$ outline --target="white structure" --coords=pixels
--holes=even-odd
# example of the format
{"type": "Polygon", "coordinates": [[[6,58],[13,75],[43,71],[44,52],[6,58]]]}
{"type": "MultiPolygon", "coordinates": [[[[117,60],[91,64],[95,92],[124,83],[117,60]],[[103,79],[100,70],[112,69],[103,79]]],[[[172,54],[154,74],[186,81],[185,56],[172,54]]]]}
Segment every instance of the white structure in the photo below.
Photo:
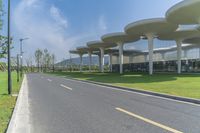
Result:
{"type": "Polygon", "coordinates": [[[159,34],[168,33],[176,30],[178,26],[176,25],[171,24],[167,22],[164,18],[154,18],[152,19],[148,19],[142,20],[128,24],[125,28],[125,32],[129,35],[135,36],[139,36],[143,38],[147,38],[148,40],[149,58],[149,74],[152,75],[153,73],[153,52],[154,44],[153,42],[154,38],[158,36],[159,34]]]}
{"type": "Polygon", "coordinates": [[[177,45],[177,53],[178,69],[178,74],[182,73],[181,72],[181,66],[182,50],[182,44],[184,40],[185,39],[196,36],[200,35],[200,32],[196,29],[190,29],[186,30],[181,30],[173,32],[170,32],[165,34],[159,35],[158,39],[163,40],[175,40],[177,45]]]}
{"type": "Polygon", "coordinates": [[[119,48],[118,47],[119,51],[119,58],[120,70],[120,74],[123,74],[123,49],[124,51],[123,47],[125,43],[128,43],[138,41],[140,39],[138,35],[137,37],[135,36],[136,37],[129,36],[126,34],[122,32],[116,32],[118,33],[113,33],[107,34],[102,36],[102,40],[105,42],[110,43],[115,43],[117,44],[119,48]]]}
{"type": "Polygon", "coordinates": [[[90,41],[92,42],[88,42],[87,45],[89,48],[97,49],[97,47],[100,51],[100,61],[101,59],[100,64],[101,72],[104,72],[104,53],[105,49],[107,49],[111,47],[116,47],[116,44],[112,43],[107,43],[100,41],[90,41]]]}

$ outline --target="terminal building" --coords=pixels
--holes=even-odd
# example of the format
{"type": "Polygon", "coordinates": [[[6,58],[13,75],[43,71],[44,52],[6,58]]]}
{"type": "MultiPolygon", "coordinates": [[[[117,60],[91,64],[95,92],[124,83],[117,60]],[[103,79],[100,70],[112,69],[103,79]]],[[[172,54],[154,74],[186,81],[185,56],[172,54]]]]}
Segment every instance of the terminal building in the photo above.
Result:
{"type": "Polygon", "coordinates": [[[184,0],[170,8],[166,13],[165,18],[155,18],[140,20],[129,24],[125,26],[124,31],[120,32],[111,33],[103,35],[99,40],[95,41],[90,41],[84,45],[68,52],[79,55],[80,59],[80,71],[82,72],[83,59],[83,55],[88,55],[88,69],[91,73],[92,69],[92,55],[95,55],[99,57],[99,71],[104,73],[104,62],[105,55],[108,55],[109,61],[110,72],[118,72],[121,74],[124,72],[147,72],[151,75],[155,72],[176,72],[179,74],[182,72],[200,72],[200,20],[199,22],[200,14],[200,0],[184,0]],[[140,42],[140,40],[145,40],[146,44],[142,44],[145,48],[141,49],[133,48],[126,48],[126,45],[129,44],[135,45],[136,42],[140,42]],[[173,45],[164,46],[156,47],[155,40],[174,42],[173,45]],[[182,28],[188,26],[188,24],[190,28],[182,28]]]}

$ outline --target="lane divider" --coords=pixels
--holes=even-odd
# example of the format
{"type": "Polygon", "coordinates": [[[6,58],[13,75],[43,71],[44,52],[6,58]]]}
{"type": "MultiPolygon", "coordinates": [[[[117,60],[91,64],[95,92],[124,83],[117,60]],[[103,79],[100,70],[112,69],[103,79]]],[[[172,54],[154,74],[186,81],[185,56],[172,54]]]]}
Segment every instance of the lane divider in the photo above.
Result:
{"type": "Polygon", "coordinates": [[[52,82],[52,80],[50,79],[46,79],[50,82],[52,82]]]}
{"type": "Polygon", "coordinates": [[[184,133],[182,132],[177,130],[164,125],[153,121],[149,119],[143,117],[133,113],[121,108],[115,108],[116,110],[124,113],[128,115],[136,118],[141,120],[145,122],[153,125],[163,129],[169,131],[173,133],[184,133]]]}
{"type": "Polygon", "coordinates": [[[71,90],[73,89],[69,87],[62,84],[60,84],[60,86],[66,89],[71,90]]]}

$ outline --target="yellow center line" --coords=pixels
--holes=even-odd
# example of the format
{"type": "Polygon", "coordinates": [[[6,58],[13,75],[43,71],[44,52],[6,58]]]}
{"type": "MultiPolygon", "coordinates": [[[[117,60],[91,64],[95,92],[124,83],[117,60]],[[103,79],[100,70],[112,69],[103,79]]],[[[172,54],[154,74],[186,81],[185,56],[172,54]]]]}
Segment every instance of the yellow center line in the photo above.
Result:
{"type": "Polygon", "coordinates": [[[114,108],[117,110],[124,113],[136,118],[144,121],[153,125],[161,128],[171,132],[174,133],[184,133],[182,132],[177,130],[169,127],[161,124],[153,121],[149,119],[143,117],[135,114],[131,112],[125,110],[121,108],[114,108]]]}
{"type": "Polygon", "coordinates": [[[60,86],[69,90],[71,90],[73,89],[62,84],[60,86]]]}

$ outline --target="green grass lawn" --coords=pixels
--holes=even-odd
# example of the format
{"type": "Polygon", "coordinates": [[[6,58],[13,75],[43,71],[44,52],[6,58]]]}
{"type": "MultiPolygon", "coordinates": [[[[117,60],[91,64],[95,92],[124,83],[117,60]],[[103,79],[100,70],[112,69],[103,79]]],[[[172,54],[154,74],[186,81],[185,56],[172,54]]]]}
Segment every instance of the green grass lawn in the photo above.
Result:
{"type": "Polygon", "coordinates": [[[198,74],[184,74],[180,75],[174,74],[155,74],[152,76],[147,75],[149,74],[135,73],[126,73],[122,75],[115,73],[90,73],[84,72],[86,73],[72,72],[74,73],[66,72],[64,73],[58,72],[53,74],[56,74],[54,75],[67,76],[73,78],[84,80],[94,81],[120,86],[139,89],[143,90],[147,90],[156,92],[169,94],[172,95],[181,96],[200,99],[200,75],[198,74]]]}
{"type": "MultiPolygon", "coordinates": [[[[8,95],[7,88],[7,72],[0,72],[0,133],[4,133],[8,125],[8,123],[11,117],[12,112],[14,108],[16,100],[16,97],[15,97],[8,95]]],[[[17,81],[17,74],[13,72],[12,75],[13,94],[18,93],[19,91],[20,86],[21,84],[21,80],[18,84],[17,81]]]]}

